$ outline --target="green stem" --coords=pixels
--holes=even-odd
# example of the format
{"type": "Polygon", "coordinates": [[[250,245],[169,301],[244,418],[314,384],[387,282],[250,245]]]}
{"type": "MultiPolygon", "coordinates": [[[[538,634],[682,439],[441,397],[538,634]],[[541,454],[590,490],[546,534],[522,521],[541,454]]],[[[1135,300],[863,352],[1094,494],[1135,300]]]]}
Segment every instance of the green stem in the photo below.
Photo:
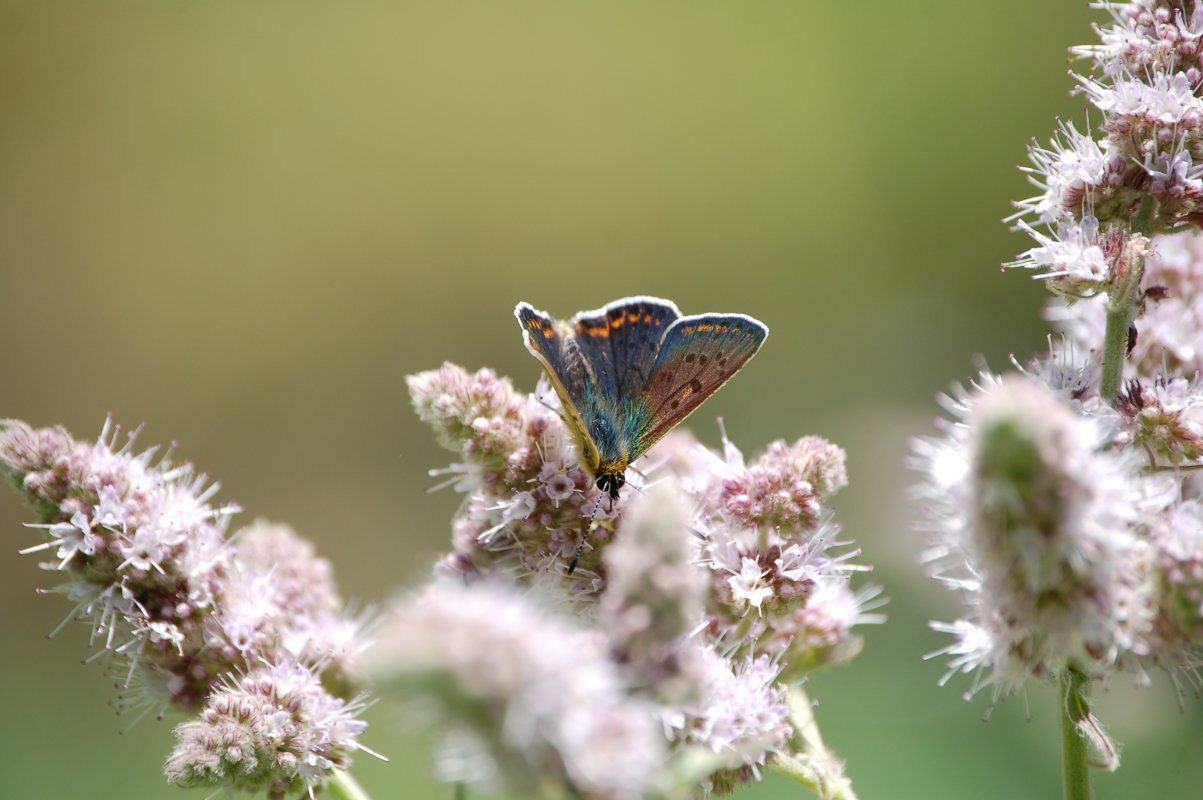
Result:
{"type": "Polygon", "coordinates": [[[1145,254],[1149,239],[1158,224],[1159,202],[1151,196],[1146,196],[1130,221],[1127,239],[1115,265],[1110,272],[1100,391],[1102,399],[1113,404],[1122,384],[1123,367],[1128,351],[1129,333],[1140,303],[1145,254]]]}
{"type": "Polygon", "coordinates": [[[1158,223],[1159,203],[1152,196],[1146,196],[1132,218],[1129,227],[1129,235],[1115,268],[1111,271],[1107,305],[1100,393],[1105,402],[1113,403],[1122,384],[1123,367],[1127,356],[1129,333],[1140,302],[1145,252],[1149,237],[1158,223]]]}
{"type": "Polygon", "coordinates": [[[1061,703],[1061,723],[1063,782],[1063,800],[1092,800],[1093,794],[1089,772],[1087,742],[1079,728],[1079,723],[1087,719],[1090,713],[1086,699],[1087,683],[1086,677],[1076,670],[1069,668],[1060,677],[1061,703]]]}
{"type": "Polygon", "coordinates": [[[822,800],[858,800],[849,780],[844,773],[842,762],[828,749],[823,741],[813,714],[809,698],[801,687],[789,689],[788,696],[791,723],[797,735],[799,745],[795,752],[774,756],[770,764],[771,768],[805,786],[822,800]]]}
{"type": "Polygon", "coordinates": [[[1123,367],[1126,359],[1129,331],[1134,315],[1134,303],[1123,302],[1124,298],[1115,297],[1107,303],[1106,322],[1100,391],[1103,399],[1110,403],[1116,398],[1122,381],[1123,367]]]}
{"type": "Polygon", "coordinates": [[[326,784],[326,788],[329,793],[329,797],[341,800],[371,800],[370,796],[346,771],[335,769],[326,784]]]}
{"type": "Polygon", "coordinates": [[[467,785],[461,782],[454,783],[453,792],[453,800],[467,800],[467,785]]]}

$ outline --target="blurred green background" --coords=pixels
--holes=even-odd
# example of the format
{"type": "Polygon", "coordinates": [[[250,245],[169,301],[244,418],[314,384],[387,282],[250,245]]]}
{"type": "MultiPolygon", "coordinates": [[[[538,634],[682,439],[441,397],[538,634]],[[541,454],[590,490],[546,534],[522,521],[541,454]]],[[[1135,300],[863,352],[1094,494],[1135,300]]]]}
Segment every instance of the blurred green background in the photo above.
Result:
{"type": "MultiPolygon", "coordinates": [[[[372,601],[417,580],[446,543],[455,494],[426,495],[427,470],[450,461],[410,412],[402,376],[449,360],[471,367],[491,365],[528,389],[538,376],[510,312],[519,299],[562,316],[635,292],[672,297],[685,312],[740,311],[765,319],[774,332],[759,359],[690,421],[703,441],[717,442],[713,418],[722,414],[736,443],[753,452],[775,438],[820,433],[847,447],[852,484],[837,500],[840,517],[891,597],[889,624],[869,630],[863,655],[811,682],[821,724],[864,798],[1052,798],[1059,794],[1055,696],[1040,686],[999,706],[983,726],[989,697],[963,702],[966,679],[938,689],[941,665],[921,659],[944,643],[925,623],[956,616],[955,601],[923,576],[904,498],[906,437],[930,430],[936,392],[969,375],[976,352],[998,367],[1042,346],[1041,288],[997,267],[1026,244],[998,221],[1028,189],[1015,167],[1029,137],[1048,138],[1056,116],[1082,117],[1083,100],[1067,96],[1066,47],[1088,41],[1099,14],[1082,2],[660,2],[329,2],[262,0],[0,0],[0,362],[0,413],[94,437],[109,410],[126,426],[146,422],[144,444],[172,440],[248,511],[292,524],[334,562],[344,595],[372,601]]],[[[0,681],[0,796],[143,798],[184,796],[160,777],[174,721],[146,721],[121,738],[104,669],[83,665],[84,630],[44,638],[68,609],[62,598],[34,596],[56,580],[14,551],[37,540],[16,497],[0,493],[0,524],[11,536],[0,569],[5,680],[0,681]]],[[[1152,691],[1117,685],[1102,702],[1103,719],[1126,746],[1122,771],[1097,780],[1099,797],[1196,797],[1203,782],[1198,702],[1180,713],[1164,677],[1152,691]]],[[[379,705],[364,740],[393,763],[361,758],[356,773],[375,797],[449,798],[429,775],[427,742],[379,705]]],[[[802,789],[773,777],[742,797],[803,797],[802,789]]]]}

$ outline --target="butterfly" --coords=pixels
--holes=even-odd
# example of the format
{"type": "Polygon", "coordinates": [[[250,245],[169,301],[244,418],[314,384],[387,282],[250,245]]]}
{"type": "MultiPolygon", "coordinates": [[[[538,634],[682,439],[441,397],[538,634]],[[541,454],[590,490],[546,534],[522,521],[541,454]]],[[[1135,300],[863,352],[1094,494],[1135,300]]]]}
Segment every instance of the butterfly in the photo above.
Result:
{"type": "Polygon", "coordinates": [[[616,300],[597,310],[580,312],[567,322],[559,321],[523,302],[514,309],[528,350],[541,363],[563,406],[565,419],[575,439],[581,466],[594,478],[597,488],[617,501],[629,466],[722,386],[756,354],[767,337],[768,327],[747,315],[710,313],[683,317],[673,302],[643,295],[616,300]]]}

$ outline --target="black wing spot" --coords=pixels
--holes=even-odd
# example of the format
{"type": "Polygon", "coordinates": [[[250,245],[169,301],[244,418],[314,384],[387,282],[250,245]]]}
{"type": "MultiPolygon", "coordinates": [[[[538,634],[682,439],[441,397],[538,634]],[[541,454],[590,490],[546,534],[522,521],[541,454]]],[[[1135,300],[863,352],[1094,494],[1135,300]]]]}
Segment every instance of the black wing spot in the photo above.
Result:
{"type": "Polygon", "coordinates": [[[695,378],[690,381],[689,386],[690,391],[694,393],[700,392],[702,388],[702,385],[699,379],[695,378]]]}
{"type": "Polygon", "coordinates": [[[728,358],[724,355],[720,356],[716,359],[717,363],[720,367],[725,366],[728,358]]]}
{"type": "Polygon", "coordinates": [[[708,357],[704,355],[700,355],[698,360],[699,366],[705,366],[708,360],[708,357]]]}
{"type": "Polygon", "coordinates": [[[684,361],[687,365],[693,363],[697,356],[693,353],[689,353],[684,357],[684,361]]]}
{"type": "Polygon", "coordinates": [[[679,408],[681,402],[679,398],[674,398],[670,403],[671,408],[675,410],[675,409],[679,408]]]}

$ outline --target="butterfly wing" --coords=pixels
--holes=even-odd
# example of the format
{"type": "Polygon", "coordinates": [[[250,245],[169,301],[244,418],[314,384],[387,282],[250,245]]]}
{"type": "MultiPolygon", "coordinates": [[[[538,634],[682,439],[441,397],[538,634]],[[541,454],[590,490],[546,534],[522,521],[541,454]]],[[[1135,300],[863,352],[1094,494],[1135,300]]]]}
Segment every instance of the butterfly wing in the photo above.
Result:
{"type": "Polygon", "coordinates": [[[636,296],[615,301],[598,310],[579,313],[569,322],[577,343],[605,396],[613,399],[618,407],[626,403],[640,400],[665,333],[681,315],[672,301],[646,296],[636,296]]]}
{"type": "Polygon", "coordinates": [[[542,365],[563,407],[568,425],[576,440],[583,467],[592,474],[596,474],[601,458],[597,446],[589,435],[581,410],[594,379],[571,333],[567,332],[548,315],[523,302],[515,307],[515,315],[523,330],[524,343],[528,350],[542,365]]]}
{"type": "Polygon", "coordinates": [[[637,439],[637,446],[631,456],[633,460],[644,453],[657,441],[678,424],[724,384],[756,354],[768,335],[768,328],[754,318],[737,314],[705,314],[680,318],[673,323],[664,335],[643,391],[646,413],[640,415],[645,421],[637,439]]]}

